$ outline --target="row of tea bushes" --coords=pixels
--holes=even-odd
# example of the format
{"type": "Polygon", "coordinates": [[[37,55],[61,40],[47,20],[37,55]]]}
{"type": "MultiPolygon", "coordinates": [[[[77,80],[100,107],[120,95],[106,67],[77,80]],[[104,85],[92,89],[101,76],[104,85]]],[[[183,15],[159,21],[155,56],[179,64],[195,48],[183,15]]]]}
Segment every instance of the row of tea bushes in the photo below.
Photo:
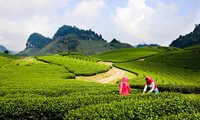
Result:
{"type": "Polygon", "coordinates": [[[115,102],[108,104],[100,105],[102,104],[96,105],[92,105],[87,107],[83,107],[76,110],[72,110],[65,116],[65,120],[84,119],[84,120],[89,119],[116,119],[120,120],[124,119],[141,120],[147,119],[150,120],[170,118],[177,117],[180,119],[198,118],[198,117],[200,113],[200,101],[198,100],[188,100],[181,98],[171,98],[169,99],[146,99],[138,101],[132,100],[125,100],[121,102],[115,102]],[[190,115],[189,117],[185,116],[181,116],[178,114],[183,114],[190,115]],[[196,116],[191,116],[191,114],[196,114],[196,116]]]}
{"type": "Polygon", "coordinates": [[[54,55],[56,56],[45,56],[37,57],[38,60],[40,60],[53,64],[57,64],[65,67],[72,73],[79,76],[82,75],[80,76],[85,76],[96,75],[94,74],[105,72],[109,70],[110,68],[109,66],[90,61],[78,59],[76,58],[67,57],[58,55],[54,55]]]}

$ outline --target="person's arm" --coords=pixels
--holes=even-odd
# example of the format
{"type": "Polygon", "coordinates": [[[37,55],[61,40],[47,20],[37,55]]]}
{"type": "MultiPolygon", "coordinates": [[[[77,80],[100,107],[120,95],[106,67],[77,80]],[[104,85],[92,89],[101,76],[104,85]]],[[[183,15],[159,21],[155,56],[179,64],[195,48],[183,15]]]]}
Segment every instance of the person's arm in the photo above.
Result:
{"type": "Polygon", "coordinates": [[[152,87],[150,91],[149,92],[149,93],[153,91],[155,86],[154,82],[152,82],[151,85],[152,87]]]}
{"type": "Polygon", "coordinates": [[[145,93],[147,89],[147,85],[145,83],[145,86],[143,92],[144,93],[145,93]]]}

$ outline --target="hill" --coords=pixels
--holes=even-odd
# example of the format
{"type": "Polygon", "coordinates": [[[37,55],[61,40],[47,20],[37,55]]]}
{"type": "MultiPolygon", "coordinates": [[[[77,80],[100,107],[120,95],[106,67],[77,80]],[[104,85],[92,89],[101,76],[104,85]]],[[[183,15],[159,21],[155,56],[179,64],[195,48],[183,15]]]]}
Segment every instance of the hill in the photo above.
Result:
{"type": "MultiPolygon", "coordinates": [[[[130,80],[132,85],[136,87],[140,86],[140,88],[144,88],[143,87],[145,76],[150,76],[156,81],[158,85],[160,90],[174,91],[178,92],[176,91],[187,93],[193,92],[198,93],[198,91],[199,87],[190,87],[193,86],[199,86],[200,68],[200,60],[199,62],[200,56],[199,52],[200,50],[200,46],[194,46],[196,47],[192,47],[185,49],[163,50],[158,53],[151,56],[147,56],[145,59],[141,59],[124,62],[128,58],[124,56],[122,56],[118,62],[119,63],[115,63],[114,66],[124,69],[137,74],[137,77],[130,80]]],[[[114,63],[116,58],[117,57],[113,56],[112,55],[112,59],[110,58],[114,63]]],[[[106,61],[108,60],[104,56],[104,54],[102,54],[102,59],[106,61]]],[[[125,51],[128,52],[123,54],[133,54],[133,53],[129,51],[125,51]]],[[[143,51],[135,51],[134,55],[138,53],[143,51]]],[[[143,54],[145,53],[141,53],[139,54],[143,54]]]]}
{"type": "Polygon", "coordinates": [[[134,61],[132,60],[142,59],[146,57],[154,55],[160,52],[168,50],[169,48],[168,49],[163,47],[146,47],[144,48],[127,48],[116,50],[105,52],[100,54],[96,54],[95,57],[97,57],[103,60],[104,61],[108,61],[116,63],[121,62],[134,61]]]}
{"type": "Polygon", "coordinates": [[[190,33],[183,36],[181,35],[168,46],[171,46],[180,48],[184,48],[192,46],[199,45],[200,43],[200,24],[196,25],[195,26],[195,30],[194,28],[193,32],[190,33]]]}
{"type": "MultiPolygon", "coordinates": [[[[5,62],[0,69],[0,86],[1,92],[0,107],[0,119],[4,120],[11,119],[48,119],[52,120],[59,119],[71,120],[78,119],[120,119],[118,120],[134,119],[139,120],[154,119],[158,120],[183,119],[195,120],[200,118],[200,98],[199,94],[187,94],[175,93],[178,91],[173,91],[176,86],[189,83],[190,84],[195,83],[199,85],[198,79],[199,77],[199,47],[192,47],[188,49],[180,50],[157,49],[159,52],[153,56],[149,56],[143,61],[138,61],[138,60],[121,63],[116,63],[124,66],[128,66],[123,68],[132,71],[138,70],[139,75],[137,76],[141,77],[141,81],[136,81],[140,79],[129,80],[129,82],[133,82],[132,86],[137,83],[140,83],[144,87],[144,75],[148,74],[157,76],[155,81],[162,84],[168,84],[170,80],[169,90],[174,92],[174,93],[164,92],[160,84],[158,86],[160,93],[156,95],[152,94],[142,94],[142,90],[131,88],[131,94],[125,97],[120,95],[118,85],[106,84],[101,84],[93,82],[89,82],[73,79],[79,75],[87,75],[100,73],[110,68],[109,67],[98,63],[99,60],[90,56],[69,52],[63,53],[58,55],[54,55],[33,57],[28,57],[10,62],[2,56],[0,60],[5,62]],[[183,84],[173,82],[176,77],[180,78],[180,76],[187,76],[186,78],[178,80],[183,82],[183,84]],[[163,78],[164,83],[161,82],[159,78],[163,78]],[[182,71],[176,71],[180,67],[182,71]],[[197,79],[186,79],[191,77],[197,79]],[[196,64],[196,67],[191,67],[196,64]],[[183,62],[182,59],[186,59],[183,62]]],[[[145,49],[125,50],[123,54],[135,52],[133,54],[128,54],[133,57],[139,53],[145,55],[145,49]]],[[[196,88],[187,86],[185,89],[194,92],[196,88]]],[[[126,58],[125,56],[121,56],[121,59],[126,58]]],[[[155,47],[152,51],[157,51],[155,47]]],[[[178,90],[182,90],[181,86],[178,90]]]]}
{"type": "Polygon", "coordinates": [[[52,39],[48,38],[45,37],[38,33],[34,33],[30,35],[26,44],[26,49],[21,52],[18,54],[25,55],[39,55],[54,54],[68,51],[69,52],[78,52],[86,54],[94,54],[121,48],[128,48],[132,47],[131,45],[124,43],[119,42],[115,39],[109,43],[105,40],[103,39],[101,34],[98,34],[91,30],[86,30],[80,29],[75,26],[71,26],[63,25],[63,26],[59,28],[55,34],[52,39]]]}
{"type": "Polygon", "coordinates": [[[0,45],[0,52],[3,52],[8,50],[2,45],[0,45]]]}
{"type": "MultiPolygon", "coordinates": [[[[140,59],[142,59],[153,56],[157,54],[159,54],[169,52],[174,52],[183,49],[181,49],[174,47],[168,47],[156,46],[152,46],[154,47],[146,46],[148,47],[134,48],[127,48],[116,50],[114,50],[106,52],[100,54],[92,55],[104,61],[107,61],[115,63],[121,63],[133,61],[140,59]]],[[[200,46],[195,46],[187,48],[188,49],[192,50],[196,50],[200,49],[200,46]]]]}

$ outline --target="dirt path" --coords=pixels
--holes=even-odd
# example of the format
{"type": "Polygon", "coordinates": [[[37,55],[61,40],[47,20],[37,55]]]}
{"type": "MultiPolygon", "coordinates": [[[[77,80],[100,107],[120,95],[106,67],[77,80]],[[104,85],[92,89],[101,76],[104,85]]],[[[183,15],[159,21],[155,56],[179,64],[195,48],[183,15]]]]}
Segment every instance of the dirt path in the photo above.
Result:
{"type": "Polygon", "coordinates": [[[111,76],[98,80],[97,82],[104,83],[102,84],[109,83],[116,82],[116,81],[124,76],[125,76],[125,71],[114,67],[112,67],[108,72],[112,73],[111,74],[111,76]]]}
{"type": "MultiPolygon", "coordinates": [[[[82,80],[87,80],[97,82],[104,83],[102,84],[111,83],[116,83],[117,80],[123,78],[121,77],[125,76],[126,71],[119,69],[115,67],[112,67],[110,70],[105,73],[98,74],[93,76],[85,77],[78,77],[75,79],[82,80]]],[[[112,66],[112,63],[108,62],[100,62],[101,64],[105,64],[111,66],[112,66]]]]}

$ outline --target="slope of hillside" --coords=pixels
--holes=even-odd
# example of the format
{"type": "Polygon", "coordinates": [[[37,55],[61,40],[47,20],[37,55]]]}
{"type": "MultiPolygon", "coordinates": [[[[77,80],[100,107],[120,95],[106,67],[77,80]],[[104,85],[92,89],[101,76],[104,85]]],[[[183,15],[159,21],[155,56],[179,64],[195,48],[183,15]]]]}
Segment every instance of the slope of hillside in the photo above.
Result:
{"type": "Polygon", "coordinates": [[[114,49],[114,48],[110,46],[107,42],[101,40],[97,41],[99,40],[92,41],[94,40],[86,40],[82,39],[78,36],[75,34],[68,34],[70,35],[66,36],[60,38],[53,41],[49,44],[43,48],[39,51],[39,54],[47,54],[52,53],[50,54],[55,54],[68,51],[69,52],[78,52],[86,54],[92,54],[99,53],[107,51],[114,49]]]}
{"type": "Polygon", "coordinates": [[[103,61],[120,62],[124,62],[138,59],[143,58],[154,55],[160,52],[165,51],[165,48],[150,47],[148,48],[128,48],[116,50],[111,51],[102,53],[103,54],[98,54],[94,55],[94,56],[99,58],[103,60],[103,61]]]}
{"type": "Polygon", "coordinates": [[[190,33],[183,36],[181,35],[168,46],[171,46],[180,48],[184,48],[192,46],[199,45],[200,43],[200,24],[198,25],[196,25],[194,31],[190,33]]]}
{"type": "MultiPolygon", "coordinates": [[[[151,94],[141,94],[142,90],[131,89],[131,94],[125,97],[120,95],[118,85],[101,84],[92,82],[88,82],[70,79],[75,77],[69,70],[61,65],[72,65],[70,61],[60,62],[59,60],[65,59],[70,56],[63,56],[57,55],[60,57],[52,56],[42,57],[46,60],[50,58],[55,62],[57,61],[60,65],[56,64],[50,64],[46,62],[38,61],[37,59],[30,57],[15,61],[1,68],[0,69],[0,87],[1,91],[0,104],[1,107],[0,112],[0,119],[54,119],[105,119],[133,119],[142,120],[151,118],[160,119],[198,119],[200,116],[199,107],[200,109],[200,100],[198,96],[194,99],[189,98],[179,93],[167,93],[163,92],[157,95],[151,94]]],[[[85,58],[86,60],[78,60],[75,58],[69,58],[75,61],[73,65],[83,65],[88,63],[90,58],[85,58]]],[[[97,67],[89,65],[89,67],[97,68],[97,67]]],[[[76,66],[77,70],[81,69],[76,66]]]]}
{"type": "Polygon", "coordinates": [[[134,61],[122,63],[118,63],[114,65],[116,66],[125,69],[138,74],[138,76],[133,80],[133,84],[139,84],[143,86],[145,76],[150,76],[157,81],[158,84],[167,85],[173,84],[176,85],[195,85],[199,86],[200,80],[200,56],[199,51],[200,51],[199,47],[195,47],[195,50],[194,48],[186,49],[175,51],[162,52],[153,56],[147,58],[143,61],[134,61]]]}

